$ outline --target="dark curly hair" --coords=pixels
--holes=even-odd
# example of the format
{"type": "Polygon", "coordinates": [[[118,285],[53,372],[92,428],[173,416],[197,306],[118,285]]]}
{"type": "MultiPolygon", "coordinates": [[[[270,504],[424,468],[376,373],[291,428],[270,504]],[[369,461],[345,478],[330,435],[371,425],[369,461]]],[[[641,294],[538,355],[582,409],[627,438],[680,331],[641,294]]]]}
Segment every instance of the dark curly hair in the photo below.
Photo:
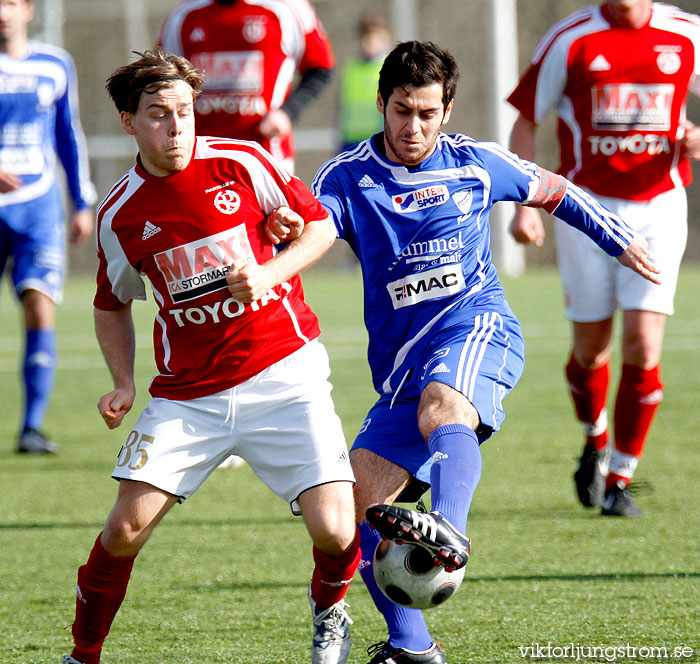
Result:
{"type": "Polygon", "coordinates": [[[386,57],[380,71],[378,89],[386,107],[389,97],[396,88],[403,88],[407,86],[420,87],[436,83],[441,85],[443,90],[442,102],[445,108],[454,97],[459,73],[458,66],[453,56],[449,52],[432,42],[408,41],[397,44],[394,48],[386,57]]]}

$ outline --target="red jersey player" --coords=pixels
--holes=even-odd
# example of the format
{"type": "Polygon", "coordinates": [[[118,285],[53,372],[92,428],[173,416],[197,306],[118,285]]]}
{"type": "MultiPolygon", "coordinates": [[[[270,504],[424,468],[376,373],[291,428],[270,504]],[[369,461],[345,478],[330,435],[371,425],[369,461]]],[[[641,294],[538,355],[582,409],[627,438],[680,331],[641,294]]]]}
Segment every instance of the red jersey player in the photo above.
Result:
{"type": "Polygon", "coordinates": [[[158,308],[153,328],[158,374],[151,383],[152,400],[133,425],[118,456],[113,475],[120,483],[117,501],[84,566],[79,568],[73,653],[62,658],[64,664],[97,664],[114,616],[124,598],[134,559],[158,522],[173,505],[191,496],[225,457],[234,452],[244,458],[259,477],[303,518],[313,541],[315,567],[309,590],[314,628],[312,663],[327,664],[345,663],[351,644],[343,597],[359,561],[352,495],[353,476],[341,427],[330,396],[328,357],[318,340],[318,322],[304,301],[298,273],[318,258],[332,243],[336,233],[328,215],[299,179],[289,176],[254,142],[195,137],[193,104],[203,76],[185,59],[158,49],[115,71],[106,84],[127,133],[135,137],[139,150],[137,164],[117,182],[98,209],[98,270],[95,315],[96,334],[115,386],[100,399],[98,408],[109,429],[118,427],[134,403],[134,333],[131,315],[132,300],[145,298],[144,274],[148,279],[158,308]],[[305,233],[278,251],[267,235],[280,225],[298,229],[305,222],[305,233]]]}
{"type": "Polygon", "coordinates": [[[291,172],[294,164],[294,149],[291,123],[297,118],[305,105],[318,94],[329,79],[334,60],[331,45],[308,0],[184,0],[167,18],[161,31],[160,44],[167,50],[187,58],[205,74],[204,88],[195,106],[198,134],[230,137],[258,141],[291,172]],[[296,73],[301,74],[299,85],[292,89],[296,73]]]}
{"type": "MultiPolygon", "coordinates": [[[[687,202],[684,188],[691,181],[690,159],[700,159],[700,130],[685,119],[687,92],[700,96],[700,19],[669,5],[643,0],[608,0],[599,7],[585,7],[552,27],[539,44],[529,68],[508,100],[521,112],[512,130],[511,149],[529,160],[535,157],[535,130],[552,109],[557,111],[561,166],[558,172],[587,189],[648,240],[649,249],[662,273],[660,286],[615,267],[591,242],[581,240],[555,221],[555,236],[567,316],[573,324],[573,345],[565,373],[577,415],[587,437],[574,479],[579,499],[584,506],[602,505],[603,515],[640,516],[627,488],[643,451],[647,435],[663,393],[659,367],[666,316],[671,315],[679,267],[687,238],[687,202]],[[607,399],[613,316],[615,309],[623,310],[622,369],[614,410],[614,448],[608,453],[607,399]]],[[[537,210],[520,207],[510,230],[518,242],[541,244],[545,235],[537,210]]]]}

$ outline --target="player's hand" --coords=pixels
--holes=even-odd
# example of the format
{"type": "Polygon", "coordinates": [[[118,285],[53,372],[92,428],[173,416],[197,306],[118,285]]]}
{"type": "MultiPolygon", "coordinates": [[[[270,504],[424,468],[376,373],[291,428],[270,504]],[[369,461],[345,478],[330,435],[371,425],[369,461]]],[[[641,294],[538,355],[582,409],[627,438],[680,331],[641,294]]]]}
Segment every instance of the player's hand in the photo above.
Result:
{"type": "Polygon", "coordinates": [[[124,417],[131,409],[133,405],[135,397],[135,387],[127,387],[125,388],[118,388],[101,397],[98,403],[98,410],[108,428],[114,429],[120,426],[124,417]]]}
{"type": "Polygon", "coordinates": [[[262,298],[275,284],[270,282],[267,278],[267,272],[264,265],[262,266],[255,263],[248,263],[243,260],[231,266],[226,278],[230,295],[237,300],[244,303],[249,303],[262,298]]]}
{"type": "Polygon", "coordinates": [[[512,221],[509,227],[509,231],[513,237],[518,243],[525,244],[532,243],[539,247],[542,246],[545,238],[545,229],[540,214],[536,209],[525,206],[516,206],[516,212],[512,221]]]}
{"type": "Polygon", "coordinates": [[[631,269],[655,284],[660,284],[661,280],[659,276],[660,270],[655,266],[651,257],[648,251],[648,243],[642,236],[636,235],[626,250],[616,258],[623,265],[631,269]]]}
{"type": "Polygon", "coordinates": [[[292,123],[290,118],[285,111],[278,109],[273,109],[263,118],[258,127],[258,131],[266,138],[272,138],[279,135],[286,135],[291,133],[292,129],[292,123]]]}
{"type": "Polygon", "coordinates": [[[16,175],[7,171],[0,170],[0,193],[7,193],[18,190],[22,184],[22,180],[16,175]]]}
{"type": "Polygon", "coordinates": [[[294,240],[300,236],[304,227],[304,220],[299,214],[287,207],[283,206],[272,212],[267,218],[264,229],[267,236],[274,245],[294,240]]]}
{"type": "Polygon", "coordinates": [[[94,226],[94,219],[92,209],[83,209],[72,212],[69,222],[69,241],[71,245],[76,245],[86,240],[92,233],[94,226]]]}
{"type": "Polygon", "coordinates": [[[684,153],[687,157],[693,160],[700,160],[700,127],[687,120],[683,124],[685,131],[684,135],[681,141],[684,153]]]}

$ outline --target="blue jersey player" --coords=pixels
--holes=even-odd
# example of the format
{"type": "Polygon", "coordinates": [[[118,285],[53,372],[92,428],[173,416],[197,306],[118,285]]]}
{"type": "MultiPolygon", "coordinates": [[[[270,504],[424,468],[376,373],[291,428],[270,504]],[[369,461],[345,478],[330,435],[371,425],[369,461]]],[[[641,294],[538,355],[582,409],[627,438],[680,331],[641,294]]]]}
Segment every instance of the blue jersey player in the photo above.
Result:
{"type": "Polygon", "coordinates": [[[55,177],[56,154],[64,169],[73,210],[69,225],[69,241],[76,243],[88,237],[93,227],[91,206],[95,199],[94,189],[89,179],[87,155],[78,116],[76,80],[72,58],[61,49],[29,40],[27,29],[35,8],[30,0],[0,0],[0,275],[10,266],[14,288],[22,304],[26,336],[24,363],[25,408],[17,446],[18,451],[32,453],[57,452],[57,446],[39,431],[52,392],[56,358],[54,319],[55,303],[61,299],[64,267],[65,243],[61,192],[55,177]]]}
{"type": "Polygon", "coordinates": [[[416,543],[429,550],[437,564],[456,569],[467,563],[471,543],[465,534],[469,507],[481,473],[480,444],[500,428],[504,418],[502,401],[519,379],[523,369],[523,341],[519,324],[505,298],[491,259],[489,244],[489,211],[496,201],[513,201],[544,208],[583,232],[619,261],[654,281],[659,280],[643,241],[619,218],[568,181],[518,157],[495,144],[478,142],[464,135],[446,135],[439,130],[450,117],[458,72],[453,56],[430,42],[408,42],[397,45],[385,60],[379,76],[378,108],[384,119],[384,130],[325,164],[316,175],[312,189],[334,219],[339,236],[349,243],[361,263],[364,287],[364,316],[369,335],[368,357],[378,400],[365,419],[350,454],[356,477],[355,495],[362,542],[361,574],[388,626],[389,639],[368,649],[372,664],[417,662],[435,664],[446,662],[445,654],[429,634],[420,611],[395,605],[379,591],[372,573],[373,554],[381,536],[416,543]],[[432,512],[426,514],[391,504],[416,500],[430,485],[432,512]]]}

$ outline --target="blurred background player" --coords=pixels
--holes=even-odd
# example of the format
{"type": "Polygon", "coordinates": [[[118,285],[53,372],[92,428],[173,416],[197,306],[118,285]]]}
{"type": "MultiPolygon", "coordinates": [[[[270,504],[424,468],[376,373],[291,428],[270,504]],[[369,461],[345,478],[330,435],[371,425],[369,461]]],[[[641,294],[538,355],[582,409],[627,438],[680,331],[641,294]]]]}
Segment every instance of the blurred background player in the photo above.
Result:
{"type": "Polygon", "coordinates": [[[98,209],[98,268],[94,328],[115,388],[100,398],[98,409],[109,429],[119,427],[135,400],[132,301],[146,298],[144,275],[150,282],[158,307],[154,353],[159,372],[150,383],[151,400],[134,425],[119,454],[112,476],[119,481],[118,498],[84,566],[79,567],[73,652],[63,657],[63,664],[97,664],[113,620],[124,599],[135,558],[159,522],[173,505],[191,496],[229,453],[238,452],[268,487],[302,517],[312,539],[315,566],[309,588],[314,634],[311,660],[313,664],[344,664],[350,651],[349,620],[343,599],[359,561],[359,540],[354,522],[351,469],[342,427],[333,407],[327,354],[318,340],[318,320],[304,301],[299,273],[321,256],[336,238],[329,216],[301,181],[284,171],[255,143],[219,138],[196,138],[193,105],[203,77],[185,58],[158,50],[114,71],[106,85],[118,110],[124,131],[135,138],[139,151],[136,165],[117,182],[98,209]],[[305,223],[305,233],[276,252],[264,229],[289,217],[305,223]]]}
{"type": "MultiPolygon", "coordinates": [[[[672,314],[678,271],[687,240],[687,202],[684,188],[692,181],[689,159],[700,159],[700,130],[686,120],[686,98],[689,90],[700,96],[700,19],[674,7],[645,0],[609,0],[598,7],[585,7],[552,27],[537,47],[531,65],[508,100],[520,113],[512,131],[510,148],[525,159],[535,159],[535,135],[538,125],[556,108],[561,163],[558,172],[591,192],[648,240],[650,251],[661,271],[661,284],[654,284],[625,269],[566,225],[555,220],[554,230],[567,317],[572,321],[573,343],[565,373],[578,420],[582,423],[586,440],[574,478],[578,497],[583,506],[601,506],[603,515],[640,516],[627,488],[641,456],[663,389],[659,367],[666,317],[672,314]],[[613,418],[614,446],[610,455],[607,408],[614,310],[622,310],[622,365],[613,418]]],[[[520,206],[511,225],[511,232],[518,242],[542,244],[545,232],[538,211],[520,206]]]]}
{"type": "Polygon", "coordinates": [[[90,177],[84,137],[79,120],[76,73],[72,57],[62,49],[28,39],[28,25],[34,16],[34,4],[29,0],[0,0],[0,275],[10,263],[14,288],[22,304],[25,335],[23,370],[24,412],[16,449],[25,453],[56,453],[59,447],[40,431],[52,393],[57,359],[55,332],[55,304],[61,301],[65,264],[65,223],[61,188],[55,178],[56,153],[65,172],[72,209],[68,225],[68,238],[72,245],[81,242],[91,234],[93,227],[92,205],[96,197],[90,177]]]}
{"type": "Polygon", "coordinates": [[[358,24],[359,54],[346,62],[342,69],[340,82],[339,127],[341,150],[347,149],[382,129],[382,117],[376,110],[376,84],[384,57],[393,46],[392,32],[387,17],[378,11],[370,10],[363,14],[358,24]]]}
{"type": "Polygon", "coordinates": [[[471,543],[465,535],[469,508],[481,475],[480,445],[499,429],[505,417],[502,401],[519,380],[524,364],[524,346],[519,324],[505,297],[490,254],[489,210],[499,200],[526,203],[553,211],[625,264],[655,280],[644,239],[634,235],[622,220],[565,179],[518,158],[496,144],[477,142],[465,135],[444,135],[440,129],[451,117],[458,74],[457,64],[450,53],[430,42],[399,43],[386,57],[380,72],[377,108],[382,115],[384,130],[320,167],[311,188],[334,220],[339,237],[347,241],[361,262],[370,370],[379,398],[366,417],[349,455],[356,476],[355,499],[362,549],[361,575],[388,625],[388,640],[369,647],[370,664],[445,663],[444,651],[431,638],[421,612],[393,604],[377,586],[373,573],[373,557],[381,535],[425,547],[440,566],[459,568],[467,563],[471,543]],[[391,504],[417,500],[430,486],[432,512],[423,513],[391,504]]]}
{"type": "Polygon", "coordinates": [[[237,138],[257,141],[290,171],[294,170],[294,149],[292,125],[308,103],[318,95],[330,79],[334,58],[330,42],[312,7],[307,0],[185,0],[172,11],[163,26],[159,42],[165,49],[188,58],[205,76],[204,87],[195,107],[198,134],[237,138]]]}

